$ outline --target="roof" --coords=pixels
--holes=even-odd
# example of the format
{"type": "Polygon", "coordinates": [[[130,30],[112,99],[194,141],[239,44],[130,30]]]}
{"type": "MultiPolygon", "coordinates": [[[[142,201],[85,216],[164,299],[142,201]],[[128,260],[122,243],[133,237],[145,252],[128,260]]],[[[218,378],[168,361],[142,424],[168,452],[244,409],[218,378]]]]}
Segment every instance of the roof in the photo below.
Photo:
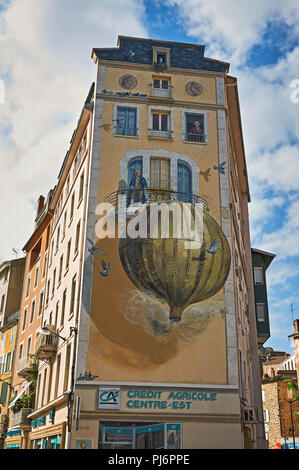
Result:
{"type": "Polygon", "coordinates": [[[114,48],[93,48],[92,53],[92,57],[102,60],[107,60],[152,65],[153,61],[153,46],[166,48],[170,48],[170,67],[194,69],[221,72],[228,72],[230,64],[217,60],[204,57],[205,46],[197,44],[184,43],[151,39],[122,36],[118,36],[118,47],[114,48]]]}
{"type": "Polygon", "coordinates": [[[276,256],[276,254],[275,254],[257,249],[255,248],[251,248],[251,251],[262,256],[264,258],[265,264],[265,270],[267,269],[273,260],[276,256]]]}

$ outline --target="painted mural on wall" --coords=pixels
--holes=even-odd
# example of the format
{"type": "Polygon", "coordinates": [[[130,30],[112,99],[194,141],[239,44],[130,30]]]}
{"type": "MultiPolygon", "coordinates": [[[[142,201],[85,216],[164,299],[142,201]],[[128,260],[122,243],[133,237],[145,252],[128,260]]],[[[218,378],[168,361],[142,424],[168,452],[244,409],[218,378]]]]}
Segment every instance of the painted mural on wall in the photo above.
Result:
{"type": "MultiPolygon", "coordinates": [[[[168,206],[173,205],[172,190],[158,191],[151,191],[139,168],[135,173],[137,184],[131,177],[128,186],[120,183],[116,194],[124,194],[126,202],[126,229],[129,225],[139,228],[140,221],[147,221],[147,233],[135,238],[122,236],[102,238],[95,238],[96,242],[89,241],[91,253],[94,257],[92,303],[91,308],[90,347],[87,367],[104,380],[135,380],[142,372],[144,381],[161,381],[167,371],[170,381],[191,382],[201,380],[200,374],[196,377],[190,364],[186,364],[186,358],[202,357],[200,352],[206,350],[212,334],[216,341],[216,354],[224,358],[217,366],[223,370],[220,381],[225,382],[225,312],[222,289],[228,276],[231,261],[229,244],[219,224],[209,213],[206,207],[203,208],[201,241],[195,246],[189,247],[185,236],[177,237],[174,228],[174,218],[170,219],[170,237],[163,238],[161,230],[161,216],[156,221],[157,226],[153,228],[150,219],[152,206],[161,201],[168,206]],[[159,236],[152,238],[149,227],[159,236]]],[[[183,212],[188,207],[194,229],[196,212],[195,204],[180,199],[176,202],[183,212]]],[[[209,369],[213,363],[213,358],[208,358],[206,364],[209,369]]]]}

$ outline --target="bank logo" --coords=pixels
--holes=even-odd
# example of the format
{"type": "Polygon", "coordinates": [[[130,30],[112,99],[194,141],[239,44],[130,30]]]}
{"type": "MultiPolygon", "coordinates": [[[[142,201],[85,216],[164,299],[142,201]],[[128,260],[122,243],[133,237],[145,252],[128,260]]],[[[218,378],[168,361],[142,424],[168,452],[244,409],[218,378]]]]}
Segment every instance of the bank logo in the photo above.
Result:
{"type": "Polygon", "coordinates": [[[99,409],[114,410],[119,410],[120,408],[120,388],[118,387],[99,387],[99,409]]]}

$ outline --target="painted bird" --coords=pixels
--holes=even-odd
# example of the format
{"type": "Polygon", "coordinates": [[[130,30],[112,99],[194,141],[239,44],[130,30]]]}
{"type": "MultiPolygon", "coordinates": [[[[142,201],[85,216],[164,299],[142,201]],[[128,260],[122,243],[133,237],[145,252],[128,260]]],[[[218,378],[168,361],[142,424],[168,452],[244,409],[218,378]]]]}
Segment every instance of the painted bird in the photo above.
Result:
{"type": "Polygon", "coordinates": [[[225,161],[221,162],[218,166],[214,165],[213,167],[214,169],[220,171],[218,172],[224,175],[225,173],[225,168],[224,168],[226,164],[226,162],[225,161]]]}
{"type": "Polygon", "coordinates": [[[211,254],[215,254],[218,248],[220,241],[218,240],[214,240],[211,245],[209,249],[207,250],[206,251],[211,254]]]}
{"type": "Polygon", "coordinates": [[[104,277],[107,277],[109,273],[110,269],[110,263],[107,265],[103,259],[101,263],[103,268],[103,270],[102,272],[99,273],[104,277]]]}
{"type": "Polygon", "coordinates": [[[106,256],[107,256],[106,253],[99,249],[95,247],[94,243],[88,238],[87,239],[91,246],[88,249],[89,253],[93,256],[95,252],[98,252],[106,256]]]}
{"type": "Polygon", "coordinates": [[[208,183],[209,180],[211,168],[208,168],[208,169],[204,171],[200,171],[200,176],[203,176],[205,181],[207,181],[208,183]]]}

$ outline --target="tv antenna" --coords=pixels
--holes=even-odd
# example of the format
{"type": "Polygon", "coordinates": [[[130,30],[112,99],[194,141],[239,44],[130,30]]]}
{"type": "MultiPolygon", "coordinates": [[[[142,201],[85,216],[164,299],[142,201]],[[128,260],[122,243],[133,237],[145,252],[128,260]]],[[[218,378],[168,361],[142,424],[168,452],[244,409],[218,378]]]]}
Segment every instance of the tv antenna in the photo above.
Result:
{"type": "Polygon", "coordinates": [[[293,304],[291,304],[290,311],[291,309],[292,321],[292,325],[294,322],[294,318],[293,314],[294,310],[293,308],[293,304]]]}

